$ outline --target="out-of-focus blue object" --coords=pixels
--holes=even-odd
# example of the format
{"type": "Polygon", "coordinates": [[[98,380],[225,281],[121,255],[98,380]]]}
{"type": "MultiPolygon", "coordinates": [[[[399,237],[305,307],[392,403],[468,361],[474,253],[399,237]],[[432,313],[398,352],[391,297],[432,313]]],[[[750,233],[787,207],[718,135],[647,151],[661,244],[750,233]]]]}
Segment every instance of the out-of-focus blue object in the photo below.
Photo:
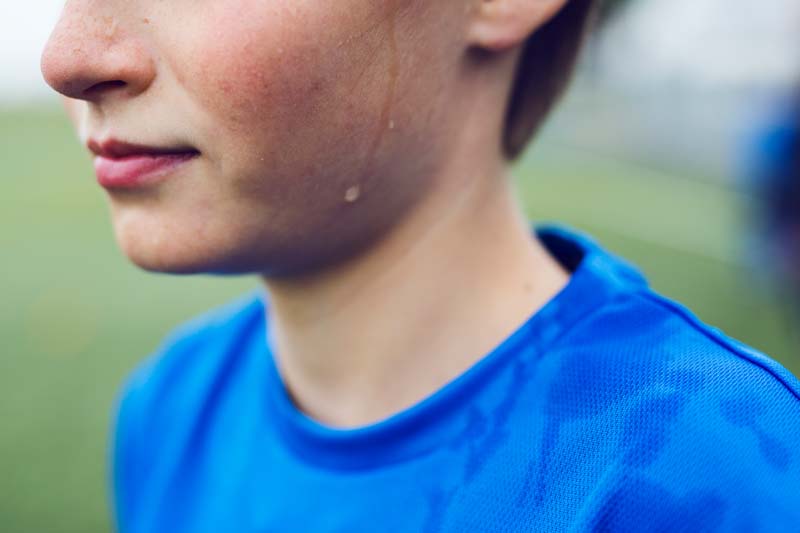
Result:
{"type": "Polygon", "coordinates": [[[759,144],[760,160],[760,167],[757,171],[761,176],[773,210],[772,218],[778,223],[784,223],[789,219],[800,220],[800,213],[790,208],[800,205],[800,199],[797,195],[800,190],[800,100],[798,105],[791,107],[782,119],[764,131],[759,144]]]}
{"type": "Polygon", "coordinates": [[[796,99],[780,106],[767,126],[761,128],[756,139],[754,153],[747,172],[760,199],[756,224],[755,246],[751,247],[752,252],[750,260],[756,270],[774,276],[779,286],[783,287],[782,293],[800,298],[800,95],[796,99]]]}
{"type": "Polygon", "coordinates": [[[122,533],[189,532],[346,532],[689,531],[797,531],[800,526],[800,383],[777,363],[700,322],[687,309],[654,293],[634,268],[604,251],[590,239],[562,228],[539,228],[536,235],[573,275],[567,287],[501,344],[462,375],[417,404],[379,423],[356,429],[333,429],[311,419],[293,405],[270,351],[268,306],[259,292],[206,315],[175,331],[157,354],[132,374],[120,398],[113,448],[113,486],[116,516],[122,533]]]}

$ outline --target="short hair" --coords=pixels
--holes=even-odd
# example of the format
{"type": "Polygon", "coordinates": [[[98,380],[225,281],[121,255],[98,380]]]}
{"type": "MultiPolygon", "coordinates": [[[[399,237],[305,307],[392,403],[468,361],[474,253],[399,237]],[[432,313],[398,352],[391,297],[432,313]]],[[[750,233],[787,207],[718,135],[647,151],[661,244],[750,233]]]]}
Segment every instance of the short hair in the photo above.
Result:
{"type": "Polygon", "coordinates": [[[507,109],[502,142],[505,156],[513,161],[521,154],[569,83],[585,38],[595,17],[597,0],[569,0],[558,14],[535,32],[524,45],[507,109]]]}

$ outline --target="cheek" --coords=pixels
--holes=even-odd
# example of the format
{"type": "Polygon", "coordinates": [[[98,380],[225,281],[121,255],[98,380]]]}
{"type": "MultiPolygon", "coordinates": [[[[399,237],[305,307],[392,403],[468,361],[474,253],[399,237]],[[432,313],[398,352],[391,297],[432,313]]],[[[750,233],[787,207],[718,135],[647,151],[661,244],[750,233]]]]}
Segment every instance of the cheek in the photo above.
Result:
{"type": "MultiPolygon", "coordinates": [[[[248,192],[269,188],[272,198],[297,199],[313,192],[317,206],[340,202],[352,182],[370,172],[370,163],[389,126],[396,74],[397,52],[389,18],[371,2],[342,1],[337,7],[320,8],[318,2],[295,2],[294,9],[263,7],[244,19],[222,10],[211,18],[216,22],[192,31],[215,36],[197,43],[194,48],[175,55],[175,68],[180,71],[182,84],[204,118],[203,136],[207,139],[207,149],[233,173],[224,172],[248,192]],[[347,4],[358,4],[358,18],[348,15],[347,4]],[[262,179],[267,168],[270,179],[262,179]]],[[[250,7],[260,2],[246,2],[250,7]]]]}
{"type": "Polygon", "coordinates": [[[209,163],[193,182],[204,186],[178,189],[163,212],[164,220],[181,220],[179,227],[192,243],[201,242],[242,264],[312,263],[299,255],[329,256],[355,246],[389,226],[424,188],[409,178],[431,174],[423,167],[416,144],[430,142],[416,123],[435,121],[417,107],[405,88],[412,85],[429,100],[430,93],[399,59],[405,45],[401,35],[413,32],[396,28],[386,13],[388,2],[368,0],[338,0],[334,3],[305,0],[286,2],[247,0],[224,0],[220,9],[205,3],[210,12],[188,21],[169,41],[159,43],[181,91],[193,108],[192,128],[209,163]],[[208,202],[201,236],[185,232],[194,227],[199,203],[208,202]],[[235,255],[246,251],[258,259],[250,261],[235,255]]]}
{"type": "Polygon", "coordinates": [[[284,47],[268,39],[244,40],[237,36],[226,36],[222,40],[215,42],[213,47],[201,51],[192,71],[187,76],[201,83],[188,88],[201,107],[217,125],[238,133],[247,133],[259,122],[274,120],[275,115],[285,114],[307,97],[309,87],[314,85],[312,80],[307,79],[310,73],[305,69],[303,62],[294,61],[288,56],[300,55],[300,51],[293,49],[289,54],[284,47]]]}
{"type": "MultiPolygon", "coordinates": [[[[336,111],[347,105],[347,95],[343,95],[343,84],[351,75],[359,51],[348,42],[349,36],[361,32],[361,26],[370,27],[370,10],[359,7],[362,13],[357,21],[341,13],[347,0],[338,8],[321,8],[318,2],[298,0],[289,8],[258,0],[240,0],[232,10],[229,2],[220,2],[222,7],[211,6],[211,13],[202,18],[193,34],[214,36],[203,40],[181,39],[196,44],[190,52],[180,59],[186,67],[178,66],[186,88],[215,122],[215,128],[221,125],[237,134],[250,134],[257,131],[282,128],[282,142],[286,141],[287,128],[322,118],[336,118],[336,111]]],[[[368,61],[363,67],[366,72],[370,66],[368,61]]]]}

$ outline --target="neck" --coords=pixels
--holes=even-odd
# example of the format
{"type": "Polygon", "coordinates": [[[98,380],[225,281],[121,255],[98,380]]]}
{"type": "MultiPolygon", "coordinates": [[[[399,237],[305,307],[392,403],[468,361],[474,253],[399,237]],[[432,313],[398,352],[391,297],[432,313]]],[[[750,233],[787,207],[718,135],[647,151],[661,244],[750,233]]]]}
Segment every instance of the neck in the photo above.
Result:
{"type": "Polygon", "coordinates": [[[461,374],[506,338],[564,286],[568,276],[531,235],[530,229],[513,196],[509,176],[497,175],[460,182],[433,192],[427,200],[369,251],[332,269],[298,279],[264,278],[270,298],[270,326],[276,361],[295,404],[309,416],[334,427],[352,427],[376,422],[416,403],[461,374]]]}

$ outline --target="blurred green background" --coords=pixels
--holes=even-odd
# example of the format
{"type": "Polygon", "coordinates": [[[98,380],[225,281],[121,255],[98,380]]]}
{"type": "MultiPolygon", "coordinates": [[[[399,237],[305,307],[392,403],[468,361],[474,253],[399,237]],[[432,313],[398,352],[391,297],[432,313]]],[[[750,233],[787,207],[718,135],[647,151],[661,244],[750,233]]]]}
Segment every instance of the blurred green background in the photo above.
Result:
{"type": "MultiPolygon", "coordinates": [[[[106,440],[115,392],[127,372],[156,345],[169,329],[192,315],[256,285],[253,280],[200,277],[182,278],[144,274],[127,263],[114,244],[102,190],[95,185],[88,158],[75,140],[59,108],[0,110],[0,149],[5,193],[0,218],[0,241],[3,250],[0,319],[3,346],[0,361],[0,532],[97,532],[109,530],[106,494],[106,440]]],[[[747,196],[696,175],[665,175],[649,169],[571,149],[544,138],[517,167],[521,195],[530,216],[537,220],[557,220],[588,231],[606,246],[640,266],[658,290],[687,304],[704,320],[774,356],[795,373],[800,372],[800,359],[789,335],[790,321],[767,290],[742,265],[743,232],[752,202],[747,196]]]]}

